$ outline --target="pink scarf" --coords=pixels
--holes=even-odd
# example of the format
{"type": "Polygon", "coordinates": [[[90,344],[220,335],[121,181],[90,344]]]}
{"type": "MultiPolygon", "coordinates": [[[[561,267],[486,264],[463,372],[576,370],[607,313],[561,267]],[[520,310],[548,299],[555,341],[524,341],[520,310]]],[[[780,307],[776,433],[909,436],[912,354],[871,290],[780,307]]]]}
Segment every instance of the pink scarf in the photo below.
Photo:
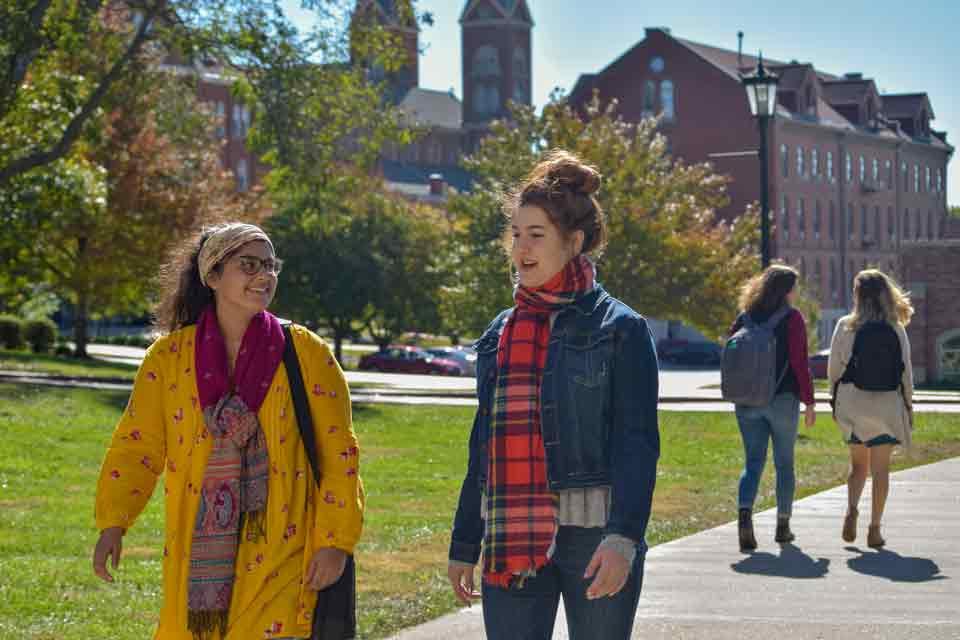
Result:
{"type": "Polygon", "coordinates": [[[248,534],[256,538],[264,534],[269,464],[266,442],[256,414],[269,391],[272,379],[282,359],[285,341],[280,322],[266,310],[253,317],[243,337],[232,379],[229,373],[226,345],[219,328],[214,306],[209,306],[199,317],[195,342],[195,366],[199,396],[207,429],[213,437],[213,444],[204,475],[193,535],[188,586],[188,627],[197,639],[211,638],[216,629],[225,636],[233,585],[235,559],[245,518],[248,522],[248,534]]]}

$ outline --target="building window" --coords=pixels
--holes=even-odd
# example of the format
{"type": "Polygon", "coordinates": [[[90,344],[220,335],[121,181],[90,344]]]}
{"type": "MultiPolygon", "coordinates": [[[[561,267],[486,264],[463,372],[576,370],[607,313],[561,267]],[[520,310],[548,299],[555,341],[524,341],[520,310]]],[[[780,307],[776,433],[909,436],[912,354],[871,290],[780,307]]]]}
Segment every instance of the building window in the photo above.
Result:
{"type": "Polygon", "coordinates": [[[909,240],[910,236],[910,225],[909,210],[904,208],[903,218],[902,233],[902,238],[905,240],[909,240]]]}
{"type": "Polygon", "coordinates": [[[835,244],[836,236],[835,229],[836,231],[835,209],[834,202],[830,201],[829,205],[828,222],[828,236],[830,241],[835,244]]]}
{"type": "Polygon", "coordinates": [[[821,236],[821,223],[822,225],[821,216],[822,218],[821,209],[821,205],[818,199],[815,203],[813,223],[813,232],[815,241],[819,241],[821,236]]]}
{"type": "Polygon", "coordinates": [[[798,199],[797,210],[797,222],[798,238],[801,243],[805,241],[806,235],[805,201],[802,199],[798,199]]]}
{"type": "Polygon", "coordinates": [[[922,215],[922,212],[918,210],[914,227],[915,227],[915,240],[920,241],[923,236],[923,225],[924,219],[922,215]]]}
{"type": "Polygon", "coordinates": [[[828,179],[832,182],[834,178],[834,173],[833,152],[829,150],[826,155],[826,174],[828,179]]]}
{"type": "Polygon", "coordinates": [[[929,166],[925,166],[925,191],[929,193],[931,190],[932,181],[931,180],[931,171],[929,166]]]}
{"type": "Polygon", "coordinates": [[[829,264],[829,287],[832,300],[837,300],[839,297],[838,281],[836,263],[835,259],[831,257],[829,264]]]}
{"type": "Polygon", "coordinates": [[[872,180],[876,185],[879,181],[879,162],[875,157],[872,161],[872,180]]]}
{"type": "Polygon", "coordinates": [[[216,135],[218,139],[222,139],[226,137],[226,118],[225,103],[219,100],[216,104],[216,135]]]}
{"type": "Polygon", "coordinates": [[[852,183],[852,155],[848,152],[845,156],[845,183],[852,183]]]}
{"type": "Polygon", "coordinates": [[[781,144],[780,148],[781,164],[782,177],[785,178],[789,177],[789,150],[787,144],[781,144]]]}
{"type": "Polygon", "coordinates": [[[936,174],[936,189],[937,193],[943,193],[943,176],[942,169],[938,168],[936,174]]]}
{"type": "Polygon", "coordinates": [[[860,222],[861,226],[861,238],[862,242],[867,240],[869,233],[869,225],[868,210],[866,205],[861,205],[861,218],[860,222]]]}
{"type": "Polygon", "coordinates": [[[472,74],[474,78],[483,77],[499,77],[501,73],[499,58],[499,52],[496,47],[489,45],[483,45],[475,50],[473,57],[472,74]]]}
{"type": "Polygon", "coordinates": [[[675,91],[673,82],[670,80],[663,80],[660,84],[661,109],[664,118],[668,120],[673,120],[676,114],[675,103],[675,91]]]}
{"type": "Polygon", "coordinates": [[[901,163],[901,176],[903,184],[903,192],[909,192],[909,186],[908,169],[907,164],[905,161],[901,163]]]}
{"type": "Polygon", "coordinates": [[[245,158],[241,158],[237,161],[236,170],[236,177],[237,189],[242,192],[247,191],[249,186],[249,179],[247,163],[245,158]]]}
{"type": "Polygon", "coordinates": [[[896,239],[895,230],[895,216],[893,206],[888,207],[888,229],[889,245],[894,248],[896,239]]]}
{"type": "Polygon", "coordinates": [[[875,242],[878,246],[882,246],[883,242],[881,211],[879,206],[875,206],[873,233],[875,242]]]}
{"type": "Polygon", "coordinates": [[[885,160],[885,169],[887,185],[886,184],[887,189],[894,189],[894,180],[893,169],[892,164],[890,160],[885,160]]]}
{"type": "Polygon", "coordinates": [[[499,88],[494,85],[477,84],[474,88],[473,102],[474,110],[477,114],[483,115],[494,114],[498,112],[500,108],[500,103],[499,88]]]}
{"type": "Polygon", "coordinates": [[[805,167],[804,163],[805,157],[804,149],[802,146],[798,146],[796,150],[797,176],[801,178],[805,177],[805,167]]]}
{"type": "Polygon", "coordinates": [[[934,230],[934,218],[932,210],[928,210],[927,225],[927,238],[930,242],[935,238],[934,230]]]}
{"type": "Polygon", "coordinates": [[[789,205],[787,196],[783,194],[781,204],[781,223],[783,235],[784,245],[789,244],[790,234],[790,228],[789,205]]]}
{"type": "Polygon", "coordinates": [[[811,174],[815,179],[819,177],[819,157],[818,150],[816,147],[811,150],[811,174]]]}
{"type": "Polygon", "coordinates": [[[653,80],[647,80],[644,84],[643,109],[643,116],[650,117],[656,113],[656,95],[657,91],[656,84],[653,80]]]}
{"type": "Polygon", "coordinates": [[[943,342],[940,351],[940,373],[943,378],[953,380],[960,380],[960,335],[957,336],[943,342]]]}
{"type": "Polygon", "coordinates": [[[861,155],[859,157],[859,181],[862,185],[865,181],[865,174],[866,176],[865,167],[865,158],[861,155]]]}
{"type": "Polygon", "coordinates": [[[913,178],[914,176],[913,183],[913,193],[920,193],[920,174],[919,165],[915,163],[914,167],[913,178]]]}
{"type": "Polygon", "coordinates": [[[846,222],[847,228],[847,240],[852,242],[854,235],[854,207],[852,203],[849,203],[847,209],[847,218],[846,222]]]}

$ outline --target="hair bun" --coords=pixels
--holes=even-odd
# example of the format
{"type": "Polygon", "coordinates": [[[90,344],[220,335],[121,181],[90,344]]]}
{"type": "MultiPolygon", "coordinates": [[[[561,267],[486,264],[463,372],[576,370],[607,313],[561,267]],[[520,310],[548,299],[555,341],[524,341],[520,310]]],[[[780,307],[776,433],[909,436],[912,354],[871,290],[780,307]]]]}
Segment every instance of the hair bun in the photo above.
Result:
{"type": "Polygon", "coordinates": [[[548,154],[545,160],[548,164],[547,176],[549,180],[558,186],[569,190],[574,193],[589,195],[596,193],[600,189],[602,177],[599,171],[593,166],[583,163],[579,158],[568,152],[560,150],[554,150],[548,154]]]}

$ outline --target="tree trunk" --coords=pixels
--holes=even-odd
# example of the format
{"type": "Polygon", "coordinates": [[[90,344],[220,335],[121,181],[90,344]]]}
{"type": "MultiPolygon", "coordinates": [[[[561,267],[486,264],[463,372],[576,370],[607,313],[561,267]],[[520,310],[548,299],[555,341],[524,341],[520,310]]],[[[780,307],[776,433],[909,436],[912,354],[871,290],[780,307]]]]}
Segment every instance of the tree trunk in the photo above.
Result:
{"type": "Polygon", "coordinates": [[[77,301],[74,318],[74,333],[75,351],[74,356],[78,358],[87,358],[88,330],[88,305],[87,298],[85,293],[79,293],[77,301]]]}

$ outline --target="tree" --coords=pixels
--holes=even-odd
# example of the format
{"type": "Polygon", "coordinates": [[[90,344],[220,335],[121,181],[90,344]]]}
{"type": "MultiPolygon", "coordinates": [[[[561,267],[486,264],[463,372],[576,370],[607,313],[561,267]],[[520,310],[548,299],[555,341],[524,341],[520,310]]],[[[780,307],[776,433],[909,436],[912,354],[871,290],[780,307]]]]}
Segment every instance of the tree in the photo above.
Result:
{"type": "Polygon", "coordinates": [[[449,253],[457,256],[458,290],[445,292],[461,307],[473,300],[469,314],[456,321],[459,329],[479,332],[498,310],[510,305],[506,258],[502,248],[503,220],[498,196],[518,184],[546,150],[563,147],[598,167],[604,177],[599,199],[606,213],[610,238],[608,247],[598,264],[599,280],[618,297],[647,315],[685,321],[709,335],[718,336],[726,329],[735,308],[738,287],[757,267],[757,216],[752,209],[730,222],[722,221],[715,212],[728,203],[725,178],[715,173],[709,164],[686,165],[669,157],[665,138],[657,133],[657,121],[650,119],[634,125],[617,116],[615,100],[602,109],[596,97],[582,118],[557,94],[538,116],[531,107],[513,106],[512,123],[496,123],[476,154],[465,162],[478,179],[473,193],[456,197],[449,207],[456,217],[456,230],[449,253]]]}
{"type": "Polygon", "coordinates": [[[336,358],[341,359],[343,342],[361,327],[367,327],[383,347],[404,330],[433,330],[439,322],[435,298],[440,276],[435,264],[441,231],[433,218],[436,214],[385,192],[376,179],[358,175],[341,183],[342,190],[336,194],[330,186],[327,191],[283,203],[267,224],[285,264],[280,283],[276,305],[278,312],[308,323],[321,323],[332,331],[336,358]]]}
{"type": "Polygon", "coordinates": [[[2,243],[2,251],[17,274],[47,285],[73,308],[76,355],[85,357],[89,316],[145,311],[153,297],[155,276],[169,247],[199,225],[227,218],[257,219],[263,216],[265,203],[258,194],[236,195],[232,179],[219,168],[218,150],[213,133],[214,121],[198,106],[192,86],[162,73],[142,69],[139,76],[111,95],[100,118],[66,157],[13,179],[0,194],[0,217],[9,231],[2,243]]]}
{"type": "MultiPolygon", "coordinates": [[[[17,176],[66,158],[107,102],[138,76],[138,62],[159,55],[172,62],[186,63],[215,61],[237,76],[248,75],[260,108],[268,112],[267,122],[295,122],[284,118],[293,102],[269,98],[278,78],[322,66],[327,80],[338,79],[337,70],[352,73],[347,65],[352,50],[389,69],[396,65],[397,40],[373,24],[351,37],[344,28],[351,3],[347,0],[305,0],[301,5],[316,15],[315,26],[304,33],[295,28],[278,3],[272,0],[72,0],[5,0],[0,6],[0,128],[0,140],[16,142],[0,146],[0,189],[17,176]]],[[[413,15],[412,0],[399,0],[397,9],[413,15]]],[[[350,99],[334,105],[345,114],[351,114],[350,99]]],[[[294,94],[273,93],[276,98],[296,98],[294,94]]],[[[295,85],[280,83],[289,93],[295,85]]],[[[336,95],[333,86],[326,93],[336,95]]]]}

